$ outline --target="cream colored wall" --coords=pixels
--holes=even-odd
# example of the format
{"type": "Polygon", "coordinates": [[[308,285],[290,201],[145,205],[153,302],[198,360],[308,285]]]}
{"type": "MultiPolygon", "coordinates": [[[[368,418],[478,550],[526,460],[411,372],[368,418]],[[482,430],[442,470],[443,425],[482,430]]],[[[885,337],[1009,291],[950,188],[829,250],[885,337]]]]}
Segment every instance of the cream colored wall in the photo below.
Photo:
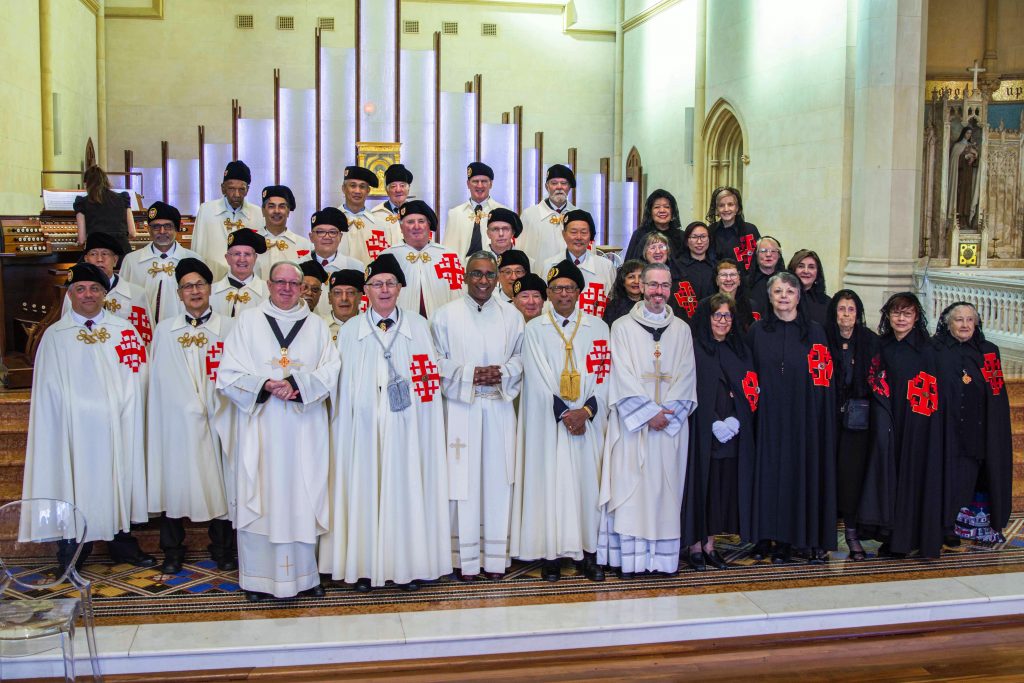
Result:
{"type": "MultiPolygon", "coordinates": [[[[174,0],[165,3],[165,20],[109,19],[107,23],[109,154],[116,159],[126,147],[134,150],[138,165],[158,165],[160,139],[170,140],[172,157],[197,156],[196,125],[205,124],[207,142],[230,142],[230,100],[238,97],[245,116],[272,117],[272,69],[278,66],[285,87],[312,87],[314,76],[313,31],[317,16],[335,16],[337,31],[322,33],[325,46],[354,46],[354,0],[174,0]],[[254,14],[255,29],[244,31],[233,28],[236,13],[254,14]],[[275,16],[295,16],[296,31],[276,31],[275,16]]],[[[567,147],[578,146],[581,169],[597,171],[599,157],[611,155],[614,40],[609,36],[563,34],[560,5],[503,7],[493,3],[469,4],[435,0],[402,2],[402,20],[420,20],[420,35],[401,35],[403,49],[432,49],[432,35],[446,19],[460,22],[460,34],[443,38],[442,89],[461,91],[475,73],[483,74],[484,122],[500,122],[501,113],[521,104],[524,108],[524,141],[529,147],[536,129],[545,132],[545,158],[550,161],[564,159],[567,147]],[[498,38],[480,37],[480,23],[498,23],[498,38]]]]}
{"type": "Polygon", "coordinates": [[[40,83],[38,5],[34,2],[24,6],[4,1],[0,6],[0,62],[5,66],[0,72],[0,101],[6,103],[0,111],[0,187],[0,214],[35,213],[40,209],[39,188],[39,174],[42,164],[42,131],[40,113],[40,83]]]}
{"type": "MultiPolygon", "coordinates": [[[[659,188],[667,189],[676,197],[683,215],[689,217],[695,213],[693,202],[693,165],[686,160],[685,108],[694,106],[695,32],[698,0],[682,0],[649,20],[624,33],[623,148],[624,157],[634,145],[640,154],[649,191],[659,188]]],[[[645,8],[640,1],[626,4],[635,5],[637,12],[645,8]]],[[[626,21],[635,16],[635,12],[625,14],[626,21]]]]}
{"type": "MultiPolygon", "coordinates": [[[[985,2],[964,2],[956,0],[928,0],[927,75],[946,75],[967,77],[966,68],[972,65],[974,60],[982,60],[984,52],[985,14],[985,2]]],[[[1013,29],[1019,32],[1020,22],[1013,29]]],[[[1018,4],[1003,2],[1003,5],[1018,4]]]]}
{"type": "MultiPolygon", "coordinates": [[[[96,16],[79,0],[51,0],[53,10],[51,14],[50,50],[53,75],[52,90],[60,94],[61,154],[55,155],[54,164],[61,170],[80,170],[84,163],[87,140],[91,138],[97,143],[96,16]]],[[[74,179],[68,178],[61,181],[62,186],[77,186],[74,179]]]]}

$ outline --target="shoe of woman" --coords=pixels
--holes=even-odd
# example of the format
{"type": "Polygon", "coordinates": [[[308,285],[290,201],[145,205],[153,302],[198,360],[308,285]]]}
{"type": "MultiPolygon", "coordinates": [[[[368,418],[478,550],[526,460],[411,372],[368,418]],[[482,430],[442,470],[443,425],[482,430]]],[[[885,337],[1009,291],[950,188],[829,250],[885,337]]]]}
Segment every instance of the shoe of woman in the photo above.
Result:
{"type": "Polygon", "coordinates": [[[710,552],[706,551],[703,552],[703,557],[705,561],[705,564],[720,570],[729,568],[729,564],[719,553],[716,549],[711,549],[710,552]]]}
{"type": "Polygon", "coordinates": [[[772,564],[784,564],[792,561],[792,546],[789,544],[778,543],[772,555],[772,564]]]}
{"type": "Polygon", "coordinates": [[[707,567],[705,563],[705,555],[701,551],[696,553],[691,553],[688,555],[687,562],[691,569],[698,572],[703,572],[707,570],[707,567]]]}
{"type": "Polygon", "coordinates": [[[772,540],[761,540],[756,543],[751,552],[751,557],[756,561],[761,561],[769,557],[772,553],[772,540]]]}

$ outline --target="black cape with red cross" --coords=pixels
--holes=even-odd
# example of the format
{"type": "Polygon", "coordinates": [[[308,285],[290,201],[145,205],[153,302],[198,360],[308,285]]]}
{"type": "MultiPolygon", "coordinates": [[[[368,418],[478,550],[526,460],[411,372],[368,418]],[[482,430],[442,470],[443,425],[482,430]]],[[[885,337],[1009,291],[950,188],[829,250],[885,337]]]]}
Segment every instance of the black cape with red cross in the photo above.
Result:
{"type": "Polygon", "coordinates": [[[900,342],[890,334],[880,339],[879,352],[869,370],[869,382],[872,387],[871,423],[871,443],[861,501],[857,516],[864,533],[888,541],[893,552],[905,554],[917,549],[923,557],[939,557],[944,533],[943,495],[944,467],[943,422],[945,405],[940,401],[938,348],[920,329],[914,329],[900,342]]]}
{"type": "Polygon", "coordinates": [[[716,292],[715,277],[715,269],[710,260],[701,261],[694,259],[687,254],[683,254],[677,258],[673,258],[669,264],[673,281],[673,289],[668,301],[674,313],[684,321],[689,323],[695,314],[699,302],[706,297],[716,292]]]}
{"type": "Polygon", "coordinates": [[[717,221],[710,226],[711,247],[709,251],[714,254],[714,261],[719,262],[725,259],[731,259],[739,263],[741,275],[749,271],[755,261],[756,245],[761,236],[758,229],[754,224],[737,219],[731,227],[722,226],[721,221],[717,221]]]}
{"type": "Polygon", "coordinates": [[[832,376],[834,369],[824,328],[800,314],[793,322],[783,322],[770,312],[751,327],[750,342],[761,391],[756,418],[757,438],[751,540],[773,540],[804,548],[835,549],[837,542],[835,382],[832,376]]]}

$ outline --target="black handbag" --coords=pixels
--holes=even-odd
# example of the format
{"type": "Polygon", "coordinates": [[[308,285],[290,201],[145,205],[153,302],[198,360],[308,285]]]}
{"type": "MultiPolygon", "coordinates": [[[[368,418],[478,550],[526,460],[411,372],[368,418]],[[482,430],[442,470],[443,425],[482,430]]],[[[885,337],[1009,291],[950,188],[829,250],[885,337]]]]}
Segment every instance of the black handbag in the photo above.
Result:
{"type": "Polygon", "coordinates": [[[849,431],[867,431],[869,424],[869,420],[870,404],[868,399],[854,398],[849,398],[844,404],[841,409],[842,415],[842,424],[843,428],[849,431]]]}

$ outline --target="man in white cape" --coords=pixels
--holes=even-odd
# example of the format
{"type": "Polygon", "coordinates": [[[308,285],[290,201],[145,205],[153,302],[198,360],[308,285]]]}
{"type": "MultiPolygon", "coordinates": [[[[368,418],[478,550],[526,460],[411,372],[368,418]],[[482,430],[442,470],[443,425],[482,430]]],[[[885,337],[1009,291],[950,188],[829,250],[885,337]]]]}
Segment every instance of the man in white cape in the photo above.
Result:
{"type": "Polygon", "coordinates": [[[562,237],[563,216],[577,208],[568,201],[569,192],[577,186],[574,171],[564,164],[553,164],[546,172],[545,186],[548,196],[536,204],[523,210],[521,215],[522,225],[522,233],[517,238],[516,247],[526,253],[538,264],[543,263],[548,259],[559,255],[564,249],[564,241],[562,237]]]}
{"type": "Polygon", "coordinates": [[[347,219],[349,233],[339,246],[339,252],[355,259],[364,266],[370,264],[383,250],[402,242],[394,221],[387,220],[385,216],[371,212],[366,203],[371,188],[379,187],[379,179],[376,173],[364,167],[356,166],[347,166],[344,170],[342,189],[344,200],[339,208],[347,219]]]}
{"type": "Polygon", "coordinates": [[[227,236],[240,229],[259,230],[263,221],[260,206],[245,200],[251,183],[251,172],[247,165],[238,159],[227,164],[223,173],[221,187],[222,196],[205,202],[197,209],[192,236],[191,247],[213,271],[216,278],[220,279],[227,274],[227,266],[224,260],[224,254],[228,249],[227,236]]]}
{"type": "Polygon", "coordinates": [[[651,263],[642,272],[643,300],[611,326],[612,362],[608,395],[610,411],[602,468],[601,498],[602,518],[597,562],[616,567],[620,578],[632,578],[636,573],[653,572],[672,575],[678,570],[680,547],[680,514],[685,484],[688,447],[688,416],[697,406],[695,365],[690,328],[667,307],[673,281],[667,265],[651,263]]]}
{"type": "Polygon", "coordinates": [[[215,312],[229,318],[235,318],[245,309],[258,307],[269,295],[265,280],[259,279],[254,273],[258,257],[267,251],[265,238],[253,230],[244,228],[231,233],[227,238],[227,250],[224,257],[229,269],[227,275],[214,283],[211,290],[211,306],[215,312]]]}
{"type": "Polygon", "coordinates": [[[525,378],[519,413],[517,459],[512,523],[511,554],[524,560],[543,559],[542,577],[553,582],[560,578],[560,558],[570,558],[582,563],[584,574],[593,581],[604,581],[604,574],[596,559],[600,510],[598,502],[601,457],[606,425],[608,376],[610,360],[608,327],[603,321],[580,311],[575,302],[584,283],[583,274],[567,259],[552,267],[547,276],[549,305],[539,317],[526,324],[522,356],[525,378]]]}
{"type": "Polygon", "coordinates": [[[516,439],[516,417],[513,402],[522,387],[521,345],[524,328],[523,316],[512,306],[492,296],[497,283],[497,261],[491,252],[481,251],[469,256],[466,296],[439,308],[431,323],[446,404],[448,482],[452,533],[453,564],[463,579],[470,580],[484,571],[490,579],[499,579],[511,564],[508,547],[516,439]]]}
{"type": "Polygon", "coordinates": [[[298,594],[323,595],[316,566],[316,542],[328,529],[329,422],[327,400],[336,388],[340,362],[325,323],[300,300],[301,271],[295,262],[277,263],[269,272],[270,299],[240,315],[225,344],[216,385],[238,410],[235,433],[231,437],[235,455],[237,507],[235,521],[238,536],[239,582],[250,601],[260,601],[267,593],[279,598],[298,594]]]}
{"type": "Polygon", "coordinates": [[[562,234],[565,250],[560,254],[547,259],[542,265],[538,272],[545,273],[554,265],[564,258],[574,263],[582,273],[585,283],[579,295],[578,305],[585,313],[598,317],[603,317],[609,295],[612,290],[616,275],[616,269],[611,260],[589,247],[597,235],[594,220],[590,213],[581,209],[575,209],[565,214],[562,234]]]}
{"type": "Polygon", "coordinates": [[[225,397],[216,391],[216,377],[226,338],[234,322],[210,309],[210,284],[214,276],[209,267],[199,259],[188,258],[179,262],[175,273],[178,283],[178,294],[185,306],[185,312],[161,323],[157,328],[152,350],[152,367],[149,389],[147,443],[147,476],[149,512],[160,516],[160,547],[164,554],[162,573],[172,575],[181,571],[186,550],[183,517],[195,522],[209,522],[209,554],[223,572],[237,569],[237,549],[230,519],[233,509],[234,471],[230,450],[218,431],[218,425],[230,426],[231,405],[225,397]]]}
{"type": "Polygon", "coordinates": [[[257,258],[256,272],[258,276],[269,279],[269,273],[274,264],[283,261],[298,262],[307,259],[313,248],[312,243],[306,238],[291,230],[288,226],[289,219],[296,206],[294,195],[289,187],[282,185],[266,186],[262,192],[262,208],[265,224],[257,233],[265,239],[266,251],[257,258]]]}
{"type": "Polygon", "coordinates": [[[448,212],[441,241],[445,248],[462,257],[486,248],[488,243],[486,231],[490,213],[497,208],[507,208],[490,197],[494,176],[493,168],[482,162],[474,161],[467,165],[467,188],[470,196],[467,201],[452,208],[448,212]]]}
{"type": "Polygon", "coordinates": [[[391,581],[407,590],[417,590],[417,580],[433,580],[452,572],[444,424],[437,358],[426,321],[413,312],[396,307],[404,275],[393,255],[382,254],[367,267],[366,289],[371,303],[367,311],[341,326],[337,346],[344,351],[332,429],[336,458],[331,480],[332,531],[320,541],[319,570],[355,586],[362,593],[391,581]]]}
{"type": "MultiPolygon", "coordinates": [[[[157,564],[154,557],[144,554],[130,531],[131,524],[147,522],[145,440],[146,390],[149,366],[146,349],[131,322],[105,312],[102,307],[110,283],[105,274],[92,263],[72,266],[68,289],[71,307],[43,333],[36,355],[21,498],[48,498],[72,502],[83,512],[88,526],[78,566],[84,564],[95,540],[106,540],[112,560],[147,567],[157,564]]],[[[61,541],[58,546],[59,572],[67,567],[75,550],[74,541],[61,541]]],[[[33,538],[42,528],[37,527],[24,531],[33,538]]]]}

